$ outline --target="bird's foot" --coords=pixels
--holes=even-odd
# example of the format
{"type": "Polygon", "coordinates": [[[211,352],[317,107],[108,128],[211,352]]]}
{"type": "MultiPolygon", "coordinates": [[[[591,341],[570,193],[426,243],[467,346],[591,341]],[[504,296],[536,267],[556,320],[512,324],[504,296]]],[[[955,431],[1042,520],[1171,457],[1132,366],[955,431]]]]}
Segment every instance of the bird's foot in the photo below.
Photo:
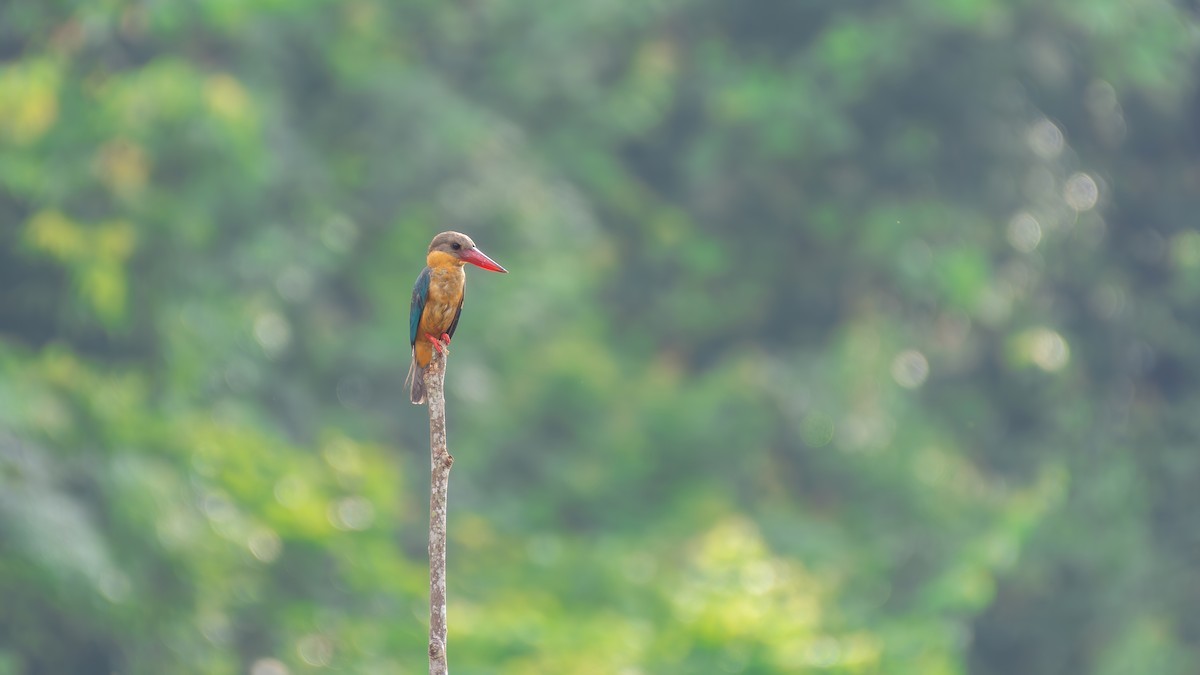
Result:
{"type": "Polygon", "coordinates": [[[449,355],[449,337],[447,334],[443,334],[442,340],[446,343],[442,345],[442,341],[430,334],[426,334],[427,339],[431,342],[432,346],[442,355],[449,355]]]}

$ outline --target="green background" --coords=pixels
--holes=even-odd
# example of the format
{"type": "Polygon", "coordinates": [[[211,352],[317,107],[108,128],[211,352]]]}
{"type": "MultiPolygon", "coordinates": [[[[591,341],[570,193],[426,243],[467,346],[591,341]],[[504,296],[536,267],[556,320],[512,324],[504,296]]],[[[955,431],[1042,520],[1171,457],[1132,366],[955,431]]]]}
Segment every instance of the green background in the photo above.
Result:
{"type": "Polygon", "coordinates": [[[709,0],[338,0],[9,0],[0,5],[0,675],[421,673],[426,672],[427,411],[406,402],[408,297],[430,238],[444,228],[468,232],[510,275],[474,270],[447,377],[452,474],[449,561],[450,664],[457,674],[877,673],[922,675],[1193,674],[1200,671],[1200,105],[1197,84],[1200,18],[1195,0],[830,0],[737,2],[709,0]]]}

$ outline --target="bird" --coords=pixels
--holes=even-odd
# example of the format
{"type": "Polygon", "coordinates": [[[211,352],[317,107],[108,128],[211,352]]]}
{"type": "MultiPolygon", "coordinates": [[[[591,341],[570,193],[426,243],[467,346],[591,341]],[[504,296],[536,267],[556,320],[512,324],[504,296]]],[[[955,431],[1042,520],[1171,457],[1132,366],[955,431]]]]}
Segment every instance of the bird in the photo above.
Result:
{"type": "Polygon", "coordinates": [[[484,254],[467,235],[453,231],[446,231],[435,236],[428,248],[426,262],[413,287],[410,308],[410,342],[412,349],[412,359],[407,379],[412,404],[424,404],[426,397],[424,373],[432,358],[434,349],[448,354],[448,346],[461,317],[466,279],[464,265],[468,263],[489,271],[507,273],[506,269],[484,254]]]}

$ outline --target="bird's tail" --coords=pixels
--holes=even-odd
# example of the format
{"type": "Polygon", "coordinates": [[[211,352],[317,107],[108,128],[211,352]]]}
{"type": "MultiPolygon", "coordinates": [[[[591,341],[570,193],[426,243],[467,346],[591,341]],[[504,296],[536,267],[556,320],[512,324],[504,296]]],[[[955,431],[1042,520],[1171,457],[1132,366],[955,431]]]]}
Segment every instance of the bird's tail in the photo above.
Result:
{"type": "Polygon", "coordinates": [[[410,367],[406,381],[406,385],[410,386],[410,393],[411,403],[419,405],[425,403],[426,395],[424,380],[424,370],[418,367],[414,356],[411,362],[410,367]]]}

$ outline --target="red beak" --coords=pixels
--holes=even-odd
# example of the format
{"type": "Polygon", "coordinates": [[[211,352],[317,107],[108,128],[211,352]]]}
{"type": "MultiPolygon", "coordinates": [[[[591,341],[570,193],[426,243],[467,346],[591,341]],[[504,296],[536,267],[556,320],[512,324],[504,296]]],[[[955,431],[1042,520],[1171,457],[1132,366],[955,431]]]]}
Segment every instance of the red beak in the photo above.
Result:
{"type": "Polygon", "coordinates": [[[462,252],[459,256],[461,260],[472,264],[486,270],[503,273],[507,273],[507,270],[494,261],[476,247],[462,252]]]}

